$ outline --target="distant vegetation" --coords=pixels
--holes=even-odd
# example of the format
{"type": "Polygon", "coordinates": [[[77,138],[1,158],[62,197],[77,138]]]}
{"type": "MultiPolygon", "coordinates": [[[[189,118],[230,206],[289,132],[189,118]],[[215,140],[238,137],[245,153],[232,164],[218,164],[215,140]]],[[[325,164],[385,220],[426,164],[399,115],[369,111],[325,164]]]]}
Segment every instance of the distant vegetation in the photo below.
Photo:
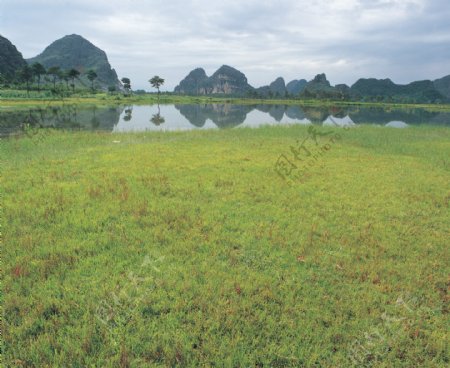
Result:
{"type": "MultiPolygon", "coordinates": [[[[47,69],[40,63],[36,62],[30,66],[27,64],[16,70],[14,75],[7,78],[3,78],[0,82],[0,88],[7,89],[26,90],[28,97],[31,90],[51,92],[50,95],[62,97],[75,93],[76,84],[81,82],[81,77],[85,77],[91,82],[90,86],[82,85],[81,89],[89,89],[93,92],[97,91],[94,82],[97,78],[97,73],[93,70],[89,70],[83,74],[74,68],[67,70],[63,70],[58,66],[54,66],[47,69]]],[[[116,91],[115,86],[114,88],[110,91],[116,91]]]]}
{"type": "MultiPolygon", "coordinates": [[[[341,101],[346,102],[368,102],[414,104],[441,104],[450,102],[450,75],[433,81],[429,80],[413,82],[406,85],[395,84],[389,79],[360,79],[350,87],[342,83],[332,87],[325,74],[318,74],[312,80],[296,79],[287,83],[281,76],[268,85],[257,88],[250,85],[244,73],[228,65],[222,65],[212,76],[207,76],[205,70],[201,68],[193,69],[176,87],[173,93],[178,95],[257,99],[341,101]]],[[[68,35],[52,43],[39,55],[26,61],[11,42],[0,36],[0,89],[24,89],[29,97],[29,90],[46,91],[51,94],[61,96],[89,90],[93,92],[102,91],[114,94],[121,90],[127,98],[133,94],[130,78],[124,76],[120,81],[115,71],[109,63],[106,53],[79,35],[68,35]]],[[[161,83],[150,82],[156,89],[159,97],[161,83]]],[[[141,90],[138,94],[146,93],[141,90]]]]}

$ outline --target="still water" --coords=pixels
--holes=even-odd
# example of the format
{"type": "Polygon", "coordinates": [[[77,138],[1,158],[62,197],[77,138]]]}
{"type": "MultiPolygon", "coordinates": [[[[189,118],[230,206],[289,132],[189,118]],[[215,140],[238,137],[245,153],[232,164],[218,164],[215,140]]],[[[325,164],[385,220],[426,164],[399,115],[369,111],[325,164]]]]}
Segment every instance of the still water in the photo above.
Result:
{"type": "Polygon", "coordinates": [[[280,105],[244,105],[222,104],[202,104],[186,105],[139,105],[104,107],[97,106],[83,107],[74,105],[54,106],[45,108],[9,111],[0,111],[0,135],[6,135],[19,132],[25,127],[47,127],[78,130],[99,130],[115,132],[146,131],[165,131],[203,129],[215,129],[241,127],[257,127],[263,125],[307,124],[324,125],[342,125],[375,124],[381,126],[401,128],[421,124],[450,126],[450,112],[431,111],[417,108],[389,108],[352,106],[342,107],[307,107],[280,105]]]}

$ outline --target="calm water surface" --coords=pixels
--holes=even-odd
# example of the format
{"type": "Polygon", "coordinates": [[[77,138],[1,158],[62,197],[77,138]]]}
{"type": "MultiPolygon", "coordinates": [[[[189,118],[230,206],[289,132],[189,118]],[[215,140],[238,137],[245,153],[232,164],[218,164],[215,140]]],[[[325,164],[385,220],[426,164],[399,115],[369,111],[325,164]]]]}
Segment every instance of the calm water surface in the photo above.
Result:
{"type": "Polygon", "coordinates": [[[115,132],[146,131],[165,131],[203,129],[215,129],[241,127],[257,127],[263,125],[276,125],[299,124],[332,125],[374,124],[389,127],[400,128],[422,124],[450,126],[450,112],[429,111],[424,109],[410,108],[395,108],[385,109],[381,108],[353,106],[347,107],[307,107],[280,105],[243,105],[221,104],[199,104],[195,105],[139,105],[104,107],[95,106],[83,107],[72,105],[34,109],[7,111],[0,111],[0,135],[6,135],[19,132],[26,127],[48,127],[65,129],[90,130],[99,130],[115,132]]]}

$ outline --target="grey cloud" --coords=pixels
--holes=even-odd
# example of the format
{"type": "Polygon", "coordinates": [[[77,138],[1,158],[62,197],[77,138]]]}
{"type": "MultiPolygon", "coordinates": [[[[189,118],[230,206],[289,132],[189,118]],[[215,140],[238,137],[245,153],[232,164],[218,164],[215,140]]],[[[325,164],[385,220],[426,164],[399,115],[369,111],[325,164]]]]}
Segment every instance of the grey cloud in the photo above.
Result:
{"type": "Polygon", "coordinates": [[[287,79],[302,78],[310,79],[317,73],[326,72],[332,82],[352,84],[359,77],[389,77],[398,83],[427,78],[437,78],[449,73],[450,49],[450,8],[447,0],[350,0],[328,1],[285,0],[275,1],[253,0],[244,1],[232,0],[211,1],[201,0],[186,1],[102,0],[59,1],[55,0],[2,0],[0,4],[0,33],[10,38],[27,57],[33,56],[54,40],[66,34],[79,33],[106,51],[113,66],[121,76],[130,76],[136,88],[149,88],[147,81],[152,74],[161,74],[167,79],[167,89],[171,90],[192,68],[202,66],[210,73],[224,63],[240,68],[255,86],[266,84],[281,75],[287,79]]]}

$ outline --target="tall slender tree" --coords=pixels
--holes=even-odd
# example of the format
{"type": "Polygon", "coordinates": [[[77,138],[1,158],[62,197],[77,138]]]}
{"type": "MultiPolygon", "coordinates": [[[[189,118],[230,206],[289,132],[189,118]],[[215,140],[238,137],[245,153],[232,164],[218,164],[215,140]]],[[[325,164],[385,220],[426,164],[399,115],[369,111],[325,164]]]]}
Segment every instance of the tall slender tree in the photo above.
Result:
{"type": "Polygon", "coordinates": [[[31,67],[33,75],[36,77],[38,85],[38,92],[40,92],[41,76],[46,74],[46,70],[44,66],[41,64],[37,62],[34,62],[31,67]]]}
{"type": "Polygon", "coordinates": [[[74,93],[75,91],[75,79],[79,77],[80,73],[78,70],[73,68],[74,69],[69,70],[68,75],[69,77],[72,81],[72,87],[74,93]]]}
{"type": "Polygon", "coordinates": [[[66,87],[68,91],[69,89],[69,81],[70,79],[69,74],[69,70],[63,70],[61,73],[61,78],[60,80],[65,82],[66,83],[66,87]]]}
{"type": "Polygon", "coordinates": [[[61,71],[60,67],[56,66],[52,66],[54,67],[50,67],[47,71],[47,74],[51,76],[54,90],[56,90],[56,81],[61,78],[61,71]]]}
{"type": "Polygon", "coordinates": [[[27,95],[29,97],[30,84],[30,80],[31,82],[33,77],[33,72],[31,67],[28,65],[26,65],[19,69],[18,74],[19,77],[21,81],[26,83],[27,95]]]}
{"type": "Polygon", "coordinates": [[[149,82],[152,86],[152,87],[156,88],[158,92],[158,97],[160,94],[160,86],[162,86],[163,85],[165,80],[156,75],[157,76],[155,76],[149,80],[149,82]]]}
{"type": "Polygon", "coordinates": [[[87,74],[87,78],[91,81],[91,87],[94,92],[94,80],[98,77],[96,72],[93,70],[89,70],[87,74]]]}

